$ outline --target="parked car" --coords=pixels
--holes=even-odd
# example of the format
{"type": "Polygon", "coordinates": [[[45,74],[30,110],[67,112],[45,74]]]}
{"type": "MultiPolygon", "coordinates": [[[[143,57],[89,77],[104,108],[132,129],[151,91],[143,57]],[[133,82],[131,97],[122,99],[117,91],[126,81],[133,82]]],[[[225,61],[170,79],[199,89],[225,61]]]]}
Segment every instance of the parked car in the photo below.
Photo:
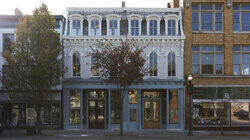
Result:
{"type": "Polygon", "coordinates": [[[4,127],[0,121],[0,134],[4,131],[4,127]]]}
{"type": "Polygon", "coordinates": [[[233,114],[236,118],[237,116],[239,120],[249,120],[249,112],[248,112],[244,110],[239,110],[241,111],[234,112],[233,114]]]}

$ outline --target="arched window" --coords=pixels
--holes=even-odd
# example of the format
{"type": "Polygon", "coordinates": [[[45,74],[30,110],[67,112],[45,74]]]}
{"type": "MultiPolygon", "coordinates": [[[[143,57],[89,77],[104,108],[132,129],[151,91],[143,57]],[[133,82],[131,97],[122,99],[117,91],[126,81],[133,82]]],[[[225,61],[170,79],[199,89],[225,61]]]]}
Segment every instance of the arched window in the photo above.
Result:
{"type": "Polygon", "coordinates": [[[176,76],[176,72],[175,63],[176,65],[175,60],[175,54],[172,52],[168,54],[168,76],[176,76]]]}
{"type": "Polygon", "coordinates": [[[155,52],[151,52],[153,53],[150,53],[150,76],[157,76],[157,54],[155,52]]]}
{"type": "Polygon", "coordinates": [[[99,70],[96,66],[95,63],[96,59],[95,56],[92,55],[91,58],[91,76],[99,76],[99,70]]]}
{"type": "Polygon", "coordinates": [[[99,24],[99,20],[95,19],[94,19],[92,20],[91,21],[91,36],[96,36],[100,35],[100,31],[99,27],[100,25],[99,24]]]}
{"type": "Polygon", "coordinates": [[[175,20],[168,20],[168,35],[172,36],[175,35],[176,35],[176,24],[175,20]]]}
{"type": "Polygon", "coordinates": [[[80,65],[80,56],[79,52],[75,52],[73,55],[73,76],[80,76],[81,71],[80,73],[81,70],[80,65]]]}

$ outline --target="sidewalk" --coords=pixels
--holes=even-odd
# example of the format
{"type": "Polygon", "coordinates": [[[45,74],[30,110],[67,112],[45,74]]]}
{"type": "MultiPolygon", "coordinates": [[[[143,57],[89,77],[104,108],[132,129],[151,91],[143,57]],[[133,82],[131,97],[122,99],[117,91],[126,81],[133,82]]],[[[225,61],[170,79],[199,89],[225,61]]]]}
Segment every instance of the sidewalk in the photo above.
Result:
{"type": "MultiPolygon", "coordinates": [[[[107,137],[111,136],[111,137],[115,136],[119,136],[119,131],[111,131],[111,132],[100,130],[88,130],[90,131],[82,130],[43,130],[43,135],[41,136],[58,137],[107,137]]],[[[239,137],[245,137],[243,138],[249,137],[250,140],[250,131],[248,130],[244,130],[240,131],[240,130],[235,131],[231,130],[225,130],[223,131],[224,135],[220,135],[220,131],[218,130],[194,130],[193,133],[193,138],[203,138],[216,137],[216,138],[223,137],[230,137],[234,138],[239,137]]],[[[187,130],[186,132],[172,131],[154,131],[140,130],[142,131],[132,132],[127,132],[123,135],[133,137],[156,137],[161,138],[165,137],[172,138],[179,138],[181,139],[192,138],[187,136],[187,130]]],[[[26,131],[22,129],[18,130],[5,130],[0,136],[1,137],[15,137],[26,136],[26,131]]]]}

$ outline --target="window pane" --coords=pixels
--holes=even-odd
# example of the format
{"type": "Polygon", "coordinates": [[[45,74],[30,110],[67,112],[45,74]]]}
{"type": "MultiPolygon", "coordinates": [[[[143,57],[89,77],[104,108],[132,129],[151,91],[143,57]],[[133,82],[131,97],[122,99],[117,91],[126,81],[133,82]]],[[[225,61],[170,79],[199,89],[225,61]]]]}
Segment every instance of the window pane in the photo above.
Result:
{"type": "Polygon", "coordinates": [[[246,52],[250,52],[250,46],[242,46],[242,51],[246,52]]]}
{"type": "Polygon", "coordinates": [[[199,64],[199,54],[193,54],[193,59],[192,57],[193,61],[193,64],[199,64]]]}
{"type": "Polygon", "coordinates": [[[240,54],[234,54],[233,57],[233,64],[235,65],[236,64],[240,64],[240,54]]]}
{"type": "Polygon", "coordinates": [[[233,49],[233,51],[240,51],[240,47],[238,46],[234,46],[233,49]]]}
{"type": "Polygon", "coordinates": [[[216,46],[216,51],[219,52],[217,51],[221,52],[222,50],[222,46],[216,46]]]}
{"type": "Polygon", "coordinates": [[[213,51],[213,46],[202,46],[201,52],[202,51],[206,51],[204,52],[210,51],[208,52],[213,51]]]}
{"type": "Polygon", "coordinates": [[[129,119],[130,117],[129,121],[132,122],[136,122],[136,109],[129,109],[129,119]]]}
{"type": "Polygon", "coordinates": [[[213,9],[212,4],[201,4],[201,10],[212,10],[213,9]]]}
{"type": "Polygon", "coordinates": [[[233,12],[233,21],[235,22],[239,22],[239,12],[233,12]]]}
{"type": "Polygon", "coordinates": [[[201,30],[206,31],[212,31],[213,29],[213,13],[211,12],[201,12],[201,30]]]}
{"type": "Polygon", "coordinates": [[[242,21],[242,31],[250,31],[250,12],[242,12],[241,23],[242,21]]]}
{"type": "Polygon", "coordinates": [[[216,54],[215,63],[218,64],[223,64],[223,55],[221,54],[216,54]]]}
{"type": "Polygon", "coordinates": [[[192,51],[199,51],[199,47],[197,46],[193,46],[192,49],[192,51]]]}
{"type": "Polygon", "coordinates": [[[11,51],[11,47],[14,41],[14,34],[3,34],[3,50],[7,50],[11,51]]]}
{"type": "Polygon", "coordinates": [[[192,73],[195,74],[199,74],[199,70],[200,66],[198,65],[193,65],[192,69],[192,73]]]}
{"type": "Polygon", "coordinates": [[[240,74],[240,65],[234,65],[233,68],[233,74],[236,75],[240,74]]]}
{"type": "Polygon", "coordinates": [[[222,31],[222,23],[216,23],[215,26],[215,31],[222,31]]]}
{"type": "Polygon", "coordinates": [[[241,10],[250,10],[250,4],[241,4],[241,10]]]}
{"type": "Polygon", "coordinates": [[[233,4],[233,10],[239,10],[239,4],[233,4]]]}
{"type": "Polygon", "coordinates": [[[197,4],[192,4],[192,10],[198,10],[199,9],[199,5],[197,4]]]}
{"type": "Polygon", "coordinates": [[[130,104],[136,104],[137,102],[137,97],[138,91],[137,90],[133,90],[134,94],[129,95],[131,94],[128,95],[128,99],[130,104]]]}
{"type": "Polygon", "coordinates": [[[197,21],[198,23],[199,19],[199,13],[197,12],[192,12],[192,21],[197,21]]]}
{"type": "Polygon", "coordinates": [[[239,23],[233,23],[233,31],[239,31],[239,23]]]}
{"type": "Polygon", "coordinates": [[[217,22],[222,22],[222,13],[220,11],[218,14],[218,11],[215,15],[216,19],[215,17],[216,21],[217,22]]]}
{"type": "Polygon", "coordinates": [[[80,97],[80,91],[78,90],[71,90],[70,93],[70,124],[80,124],[80,104],[81,106],[80,97]]]}
{"type": "Polygon", "coordinates": [[[222,10],[222,4],[215,4],[215,10],[222,10]]]}
{"type": "Polygon", "coordinates": [[[249,75],[250,73],[250,54],[242,54],[242,74],[247,75],[249,75]]]}
{"type": "Polygon", "coordinates": [[[216,65],[215,70],[216,74],[222,74],[223,65],[216,65]]]}
{"type": "Polygon", "coordinates": [[[213,74],[213,54],[202,54],[202,74],[213,74]]]}
{"type": "Polygon", "coordinates": [[[196,23],[192,23],[192,31],[198,31],[199,29],[199,23],[198,22],[196,23]]]}

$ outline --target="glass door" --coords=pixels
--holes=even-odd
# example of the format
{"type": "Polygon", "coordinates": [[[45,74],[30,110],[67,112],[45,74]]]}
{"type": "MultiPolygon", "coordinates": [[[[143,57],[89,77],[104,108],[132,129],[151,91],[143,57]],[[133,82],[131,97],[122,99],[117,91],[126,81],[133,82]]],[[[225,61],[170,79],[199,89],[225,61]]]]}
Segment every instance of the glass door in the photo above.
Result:
{"type": "Polygon", "coordinates": [[[168,127],[179,128],[180,121],[178,120],[180,120],[179,109],[179,99],[178,90],[169,90],[168,95],[168,123],[168,127]]]}
{"type": "Polygon", "coordinates": [[[104,101],[104,91],[90,91],[88,97],[88,111],[89,117],[88,115],[89,121],[89,129],[104,129],[105,127],[105,117],[104,119],[105,113],[104,115],[105,110],[104,105],[105,105],[104,101]]]}
{"type": "Polygon", "coordinates": [[[136,90],[132,90],[134,91],[130,93],[132,94],[128,94],[128,120],[129,120],[128,125],[128,129],[131,130],[137,130],[138,128],[139,119],[138,118],[138,103],[137,98],[138,100],[137,96],[138,98],[138,91],[136,90]]]}

